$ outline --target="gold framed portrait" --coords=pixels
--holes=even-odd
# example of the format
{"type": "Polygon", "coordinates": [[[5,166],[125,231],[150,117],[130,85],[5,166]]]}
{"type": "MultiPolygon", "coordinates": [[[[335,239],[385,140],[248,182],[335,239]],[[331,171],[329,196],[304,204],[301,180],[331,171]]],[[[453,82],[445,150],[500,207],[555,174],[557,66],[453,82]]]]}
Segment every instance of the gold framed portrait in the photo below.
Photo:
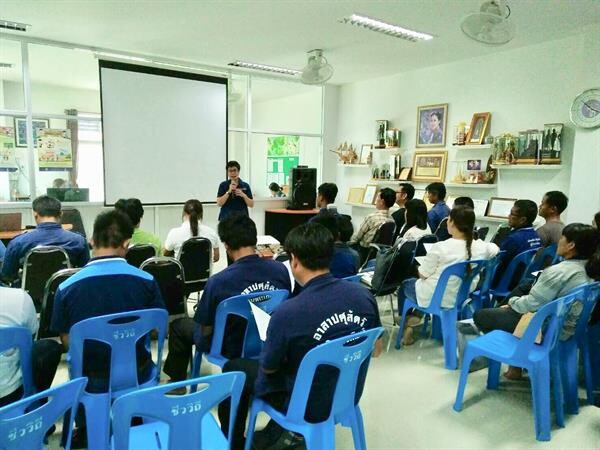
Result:
{"type": "Polygon", "coordinates": [[[416,150],[414,155],[412,179],[414,181],[431,182],[444,182],[447,163],[447,151],[440,150],[438,151],[434,151],[416,150]]]}

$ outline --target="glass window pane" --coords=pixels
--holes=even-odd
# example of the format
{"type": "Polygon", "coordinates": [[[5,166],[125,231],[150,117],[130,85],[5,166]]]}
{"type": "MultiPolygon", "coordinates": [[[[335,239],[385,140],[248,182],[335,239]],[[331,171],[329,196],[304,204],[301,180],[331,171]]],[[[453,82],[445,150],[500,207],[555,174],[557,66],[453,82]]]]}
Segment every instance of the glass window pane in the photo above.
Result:
{"type": "Polygon", "coordinates": [[[14,118],[7,116],[0,116],[0,202],[16,201],[21,198],[28,196],[29,190],[28,174],[25,170],[27,151],[25,147],[17,147],[15,140],[14,118]]]}
{"type": "Polygon", "coordinates": [[[252,113],[252,129],[257,130],[308,133],[321,134],[322,87],[309,86],[294,82],[289,82],[270,79],[252,78],[251,83],[252,113]]]}
{"type": "Polygon", "coordinates": [[[23,89],[22,67],[21,48],[21,42],[0,38],[0,107],[4,109],[21,110],[25,109],[23,89]]]}
{"type": "MultiPolygon", "coordinates": [[[[239,162],[242,174],[240,175],[242,179],[249,179],[249,169],[246,146],[246,132],[234,132],[230,131],[228,134],[228,160],[234,160],[239,162]]],[[[223,170],[224,180],[226,176],[225,167],[223,170]]]]}
{"type": "Polygon", "coordinates": [[[248,76],[231,75],[228,89],[228,128],[246,128],[247,96],[247,92],[248,76]]]}

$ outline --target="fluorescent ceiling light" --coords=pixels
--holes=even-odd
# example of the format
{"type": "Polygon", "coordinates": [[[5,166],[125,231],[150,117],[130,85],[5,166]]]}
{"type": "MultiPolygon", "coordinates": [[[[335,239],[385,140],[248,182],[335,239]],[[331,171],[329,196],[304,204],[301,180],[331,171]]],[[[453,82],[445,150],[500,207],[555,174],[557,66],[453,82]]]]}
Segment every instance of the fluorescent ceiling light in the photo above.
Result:
{"type": "Polygon", "coordinates": [[[14,65],[11,63],[0,62],[0,68],[12,68],[14,65]]]}
{"type": "Polygon", "coordinates": [[[105,57],[125,60],[139,62],[145,62],[149,63],[153,61],[150,60],[142,57],[139,57],[114,53],[98,51],[95,51],[94,54],[98,57],[105,57]]]}
{"type": "Polygon", "coordinates": [[[352,14],[351,16],[339,20],[340,23],[350,24],[366,28],[373,31],[415,42],[419,40],[429,40],[433,39],[433,35],[408,29],[403,27],[387,23],[379,20],[356,14],[352,14]]]}
{"type": "Polygon", "coordinates": [[[19,31],[26,32],[29,27],[31,27],[31,25],[12,21],[3,19],[0,19],[0,28],[2,28],[14,31],[19,31]]]}
{"type": "Polygon", "coordinates": [[[256,70],[266,71],[271,72],[289,75],[295,76],[301,74],[301,71],[292,69],[262,64],[253,63],[240,61],[236,61],[227,65],[233,66],[256,70]]]}

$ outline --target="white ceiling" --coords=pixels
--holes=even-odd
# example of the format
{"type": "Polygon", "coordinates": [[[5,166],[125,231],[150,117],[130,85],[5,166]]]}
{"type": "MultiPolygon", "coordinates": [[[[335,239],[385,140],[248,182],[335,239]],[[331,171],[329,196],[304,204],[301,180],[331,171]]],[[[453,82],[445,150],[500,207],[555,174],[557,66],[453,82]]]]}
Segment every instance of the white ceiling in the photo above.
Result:
{"type": "MultiPolygon", "coordinates": [[[[529,45],[581,32],[582,27],[600,23],[600,2],[596,0],[508,0],[517,32],[515,39],[503,47],[488,47],[467,39],[458,28],[463,15],[478,10],[482,0],[429,0],[365,1],[311,0],[297,1],[275,0],[250,1],[244,0],[152,1],[112,0],[62,1],[0,0],[0,18],[31,24],[30,36],[225,67],[228,63],[238,59],[293,68],[303,68],[308,50],[321,47],[336,73],[330,82],[341,84],[400,72],[529,45]],[[436,39],[428,42],[412,43],[366,30],[338,23],[339,19],[352,13],[359,13],[436,35],[436,39]]],[[[89,54],[58,49],[54,57],[46,53],[29,58],[40,67],[39,76],[51,79],[55,83],[95,89],[95,80],[85,81],[91,63],[95,70],[96,62],[89,54]]],[[[12,53],[5,45],[0,50],[0,62],[12,53]]]]}

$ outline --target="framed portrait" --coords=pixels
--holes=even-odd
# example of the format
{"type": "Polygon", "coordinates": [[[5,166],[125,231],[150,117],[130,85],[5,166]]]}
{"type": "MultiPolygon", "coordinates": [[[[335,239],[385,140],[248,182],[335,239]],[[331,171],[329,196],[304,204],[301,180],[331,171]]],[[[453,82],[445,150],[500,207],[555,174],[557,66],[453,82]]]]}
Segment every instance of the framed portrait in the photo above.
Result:
{"type": "MultiPolygon", "coordinates": [[[[14,118],[15,130],[15,143],[16,147],[27,147],[26,122],[26,118],[14,118]]],[[[34,143],[37,142],[37,130],[44,128],[50,128],[49,124],[49,120],[45,119],[32,119],[33,131],[33,135],[34,143]]]]}
{"type": "Polygon", "coordinates": [[[448,103],[444,104],[419,106],[417,112],[417,128],[416,147],[445,147],[446,143],[446,132],[448,103]]]}
{"type": "Polygon", "coordinates": [[[471,159],[467,160],[467,170],[470,171],[481,171],[481,162],[483,161],[479,160],[478,160],[471,159]]]}
{"type": "Polygon", "coordinates": [[[370,164],[372,158],[371,157],[373,146],[372,144],[362,144],[361,149],[359,161],[360,164],[366,164],[364,165],[370,164]]]}
{"type": "Polygon", "coordinates": [[[414,181],[433,182],[444,182],[447,162],[447,151],[422,151],[416,150],[414,156],[412,180],[414,181]]]}
{"type": "Polygon", "coordinates": [[[471,124],[467,135],[466,142],[468,144],[482,144],[486,135],[488,131],[489,123],[491,115],[489,112],[483,112],[481,113],[475,113],[472,118],[471,124]]]}
{"type": "Polygon", "coordinates": [[[352,203],[362,203],[363,198],[365,189],[362,187],[356,187],[354,188],[350,188],[347,200],[347,202],[352,203]]]}
{"type": "Polygon", "coordinates": [[[412,170],[412,167],[405,167],[400,170],[399,178],[397,178],[401,181],[408,181],[410,178],[412,170]]]}
{"type": "Polygon", "coordinates": [[[377,185],[367,185],[364,190],[362,201],[363,204],[373,204],[377,195],[378,187],[377,185]]]}
{"type": "Polygon", "coordinates": [[[561,144],[563,132],[563,123],[553,123],[551,124],[545,124],[541,141],[540,164],[561,164],[561,144]]]}
{"type": "Polygon", "coordinates": [[[493,197],[490,198],[488,207],[485,215],[488,217],[492,217],[506,219],[508,216],[512,207],[517,199],[511,198],[507,198],[493,197]]]}

